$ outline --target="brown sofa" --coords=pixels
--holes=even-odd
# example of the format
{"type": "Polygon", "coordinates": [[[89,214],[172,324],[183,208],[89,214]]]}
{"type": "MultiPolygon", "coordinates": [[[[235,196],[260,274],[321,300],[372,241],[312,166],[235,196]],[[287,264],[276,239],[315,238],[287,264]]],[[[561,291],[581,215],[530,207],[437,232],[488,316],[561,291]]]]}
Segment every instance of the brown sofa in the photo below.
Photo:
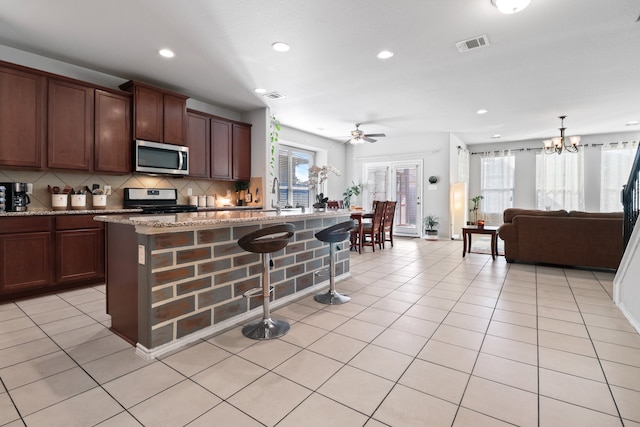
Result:
{"type": "Polygon", "coordinates": [[[623,254],[623,218],[622,213],[604,213],[572,211],[568,212],[564,210],[554,211],[532,210],[516,208],[505,209],[503,215],[504,223],[499,227],[498,234],[504,242],[505,257],[508,262],[519,261],[570,266],[617,269],[623,254]]]}

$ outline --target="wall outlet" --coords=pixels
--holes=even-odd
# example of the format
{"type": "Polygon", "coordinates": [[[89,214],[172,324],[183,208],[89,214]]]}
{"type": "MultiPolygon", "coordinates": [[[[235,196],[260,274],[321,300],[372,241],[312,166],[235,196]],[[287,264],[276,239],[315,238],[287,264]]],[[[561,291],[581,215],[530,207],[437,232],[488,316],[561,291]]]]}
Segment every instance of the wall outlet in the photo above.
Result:
{"type": "Polygon", "coordinates": [[[187,195],[189,196],[193,195],[193,191],[192,188],[187,188],[187,195]]]}
{"type": "Polygon", "coordinates": [[[105,185],[104,188],[104,194],[108,196],[112,194],[112,187],[109,185],[105,185]]]}

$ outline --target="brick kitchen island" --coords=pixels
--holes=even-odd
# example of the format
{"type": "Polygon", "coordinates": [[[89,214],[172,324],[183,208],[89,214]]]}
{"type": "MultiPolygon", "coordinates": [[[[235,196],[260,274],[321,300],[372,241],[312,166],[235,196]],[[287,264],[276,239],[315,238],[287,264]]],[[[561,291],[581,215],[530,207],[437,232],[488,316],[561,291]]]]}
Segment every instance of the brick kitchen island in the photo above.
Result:
{"type": "MultiPolygon", "coordinates": [[[[236,243],[240,237],[259,228],[285,222],[293,223],[297,231],[286,249],[273,254],[274,265],[270,273],[273,288],[272,307],[276,308],[309,294],[322,290],[328,281],[328,275],[315,276],[314,271],[329,265],[329,247],[313,237],[316,232],[326,227],[349,219],[349,212],[341,211],[315,212],[285,211],[281,213],[258,211],[220,211],[161,215],[132,215],[98,216],[94,219],[106,222],[107,261],[107,312],[111,317],[113,331],[136,346],[138,354],[146,358],[152,358],[199,339],[244,322],[262,312],[262,301],[260,297],[246,298],[241,295],[247,290],[260,286],[261,263],[259,254],[244,252],[236,243]]],[[[336,277],[349,274],[349,245],[345,244],[337,254],[336,277]]]]}

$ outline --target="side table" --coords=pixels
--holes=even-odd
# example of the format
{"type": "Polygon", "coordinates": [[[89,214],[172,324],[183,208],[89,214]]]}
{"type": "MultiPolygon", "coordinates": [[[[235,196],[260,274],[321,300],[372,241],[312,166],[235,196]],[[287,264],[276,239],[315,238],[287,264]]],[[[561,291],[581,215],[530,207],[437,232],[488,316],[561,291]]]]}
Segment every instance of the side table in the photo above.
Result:
{"type": "Polygon", "coordinates": [[[471,250],[472,234],[487,234],[491,235],[491,255],[493,260],[495,260],[498,252],[497,249],[497,235],[498,227],[488,226],[481,227],[475,226],[467,226],[462,228],[463,244],[463,257],[471,250]]]}

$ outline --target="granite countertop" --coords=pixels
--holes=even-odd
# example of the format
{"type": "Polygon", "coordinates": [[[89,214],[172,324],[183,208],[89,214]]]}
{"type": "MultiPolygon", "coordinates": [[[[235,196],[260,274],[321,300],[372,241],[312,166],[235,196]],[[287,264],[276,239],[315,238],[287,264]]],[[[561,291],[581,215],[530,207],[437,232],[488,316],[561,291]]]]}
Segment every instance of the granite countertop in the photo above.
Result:
{"type": "Polygon", "coordinates": [[[286,209],[279,213],[269,210],[264,211],[246,210],[209,211],[186,213],[150,215],[110,215],[96,216],[94,220],[111,223],[134,225],[138,231],[142,227],[152,229],[187,227],[218,226],[228,224],[281,220],[290,221],[318,218],[343,216],[351,214],[346,210],[329,210],[325,212],[316,212],[310,209],[303,212],[299,209],[286,209]]]}
{"type": "Polygon", "coordinates": [[[76,215],[85,214],[83,215],[91,214],[95,215],[106,214],[116,214],[139,213],[143,210],[140,209],[107,208],[109,209],[92,209],[70,210],[29,210],[25,212],[4,212],[0,213],[0,217],[32,216],[62,215],[76,215]]]}

